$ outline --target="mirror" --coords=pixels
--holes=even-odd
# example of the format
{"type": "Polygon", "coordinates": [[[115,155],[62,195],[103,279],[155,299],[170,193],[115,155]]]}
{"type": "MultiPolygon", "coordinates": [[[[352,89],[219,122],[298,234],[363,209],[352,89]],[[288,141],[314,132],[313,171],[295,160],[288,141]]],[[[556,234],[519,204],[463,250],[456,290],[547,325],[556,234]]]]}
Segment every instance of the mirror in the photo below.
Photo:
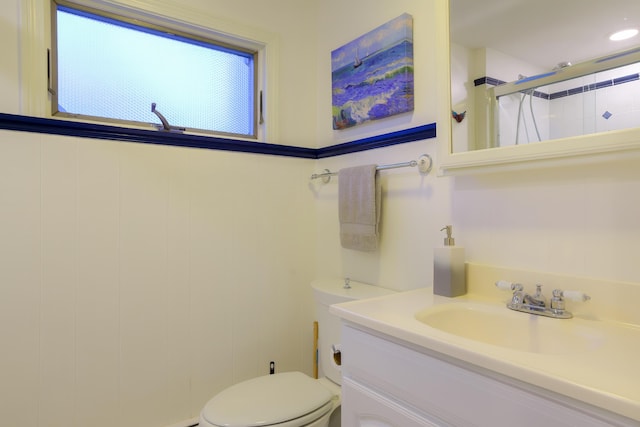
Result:
{"type": "Polygon", "coordinates": [[[621,41],[610,41],[609,36],[618,30],[634,28],[640,29],[640,0],[610,0],[606,2],[589,0],[450,0],[451,143],[441,172],[492,164],[509,163],[640,148],[640,35],[621,41]],[[614,56],[623,52],[631,53],[614,65],[592,69],[585,64],[601,64],[593,59],[614,56]],[[510,81],[513,90],[505,89],[510,81]]]}

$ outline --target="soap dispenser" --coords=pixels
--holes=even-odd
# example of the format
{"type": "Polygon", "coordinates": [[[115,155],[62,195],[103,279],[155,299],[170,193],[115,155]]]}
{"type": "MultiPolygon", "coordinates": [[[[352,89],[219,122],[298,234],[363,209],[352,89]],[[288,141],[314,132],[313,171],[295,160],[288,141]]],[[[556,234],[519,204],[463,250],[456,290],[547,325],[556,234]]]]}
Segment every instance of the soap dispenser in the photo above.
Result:
{"type": "Polygon", "coordinates": [[[465,272],[465,265],[464,248],[455,246],[455,241],[452,235],[452,225],[447,225],[439,231],[446,231],[446,235],[443,247],[438,247],[434,249],[434,271],[433,290],[434,294],[449,297],[454,297],[464,295],[467,291],[465,272]]]}

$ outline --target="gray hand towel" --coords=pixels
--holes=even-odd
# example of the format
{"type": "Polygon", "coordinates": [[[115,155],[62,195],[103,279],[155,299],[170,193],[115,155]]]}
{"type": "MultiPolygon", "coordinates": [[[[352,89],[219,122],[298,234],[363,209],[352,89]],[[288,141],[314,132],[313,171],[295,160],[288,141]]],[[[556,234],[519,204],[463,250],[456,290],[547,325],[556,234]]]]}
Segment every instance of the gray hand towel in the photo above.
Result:
{"type": "Polygon", "coordinates": [[[339,190],[339,206],[340,238],[342,247],[363,251],[375,251],[378,247],[378,230],[380,206],[380,188],[376,179],[376,165],[367,165],[341,169],[338,174],[339,190]]]}

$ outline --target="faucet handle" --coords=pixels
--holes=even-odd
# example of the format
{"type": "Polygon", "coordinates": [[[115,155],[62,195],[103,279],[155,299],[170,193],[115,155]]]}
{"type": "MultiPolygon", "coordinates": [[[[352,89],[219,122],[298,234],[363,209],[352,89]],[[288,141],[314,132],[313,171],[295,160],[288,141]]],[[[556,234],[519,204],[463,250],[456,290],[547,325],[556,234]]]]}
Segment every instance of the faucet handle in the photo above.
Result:
{"type": "Polygon", "coordinates": [[[592,298],[588,295],[580,291],[571,291],[573,290],[565,291],[559,290],[554,290],[554,294],[557,291],[561,294],[559,295],[562,296],[567,299],[574,301],[582,302],[586,302],[592,298]]]}
{"type": "Polygon", "coordinates": [[[578,291],[563,291],[559,289],[555,289],[553,292],[553,296],[551,300],[551,308],[554,313],[565,313],[565,299],[570,299],[568,300],[583,302],[590,300],[590,296],[587,295],[582,292],[578,291]]]}
{"type": "Polygon", "coordinates": [[[495,282],[495,286],[500,289],[504,290],[515,291],[522,291],[523,289],[523,285],[518,283],[514,283],[504,280],[499,280],[495,282]]]}

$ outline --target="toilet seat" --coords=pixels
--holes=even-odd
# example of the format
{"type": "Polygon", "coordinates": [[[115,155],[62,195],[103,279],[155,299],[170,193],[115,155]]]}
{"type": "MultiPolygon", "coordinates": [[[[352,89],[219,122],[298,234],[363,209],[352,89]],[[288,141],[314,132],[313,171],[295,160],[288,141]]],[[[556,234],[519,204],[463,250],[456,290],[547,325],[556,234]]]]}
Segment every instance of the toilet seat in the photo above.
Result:
{"type": "Polygon", "coordinates": [[[214,426],[235,427],[251,427],[266,426],[275,424],[281,427],[305,426],[333,410],[332,393],[317,381],[299,372],[288,372],[251,379],[232,386],[218,394],[207,403],[201,414],[202,419],[214,426]]]}

